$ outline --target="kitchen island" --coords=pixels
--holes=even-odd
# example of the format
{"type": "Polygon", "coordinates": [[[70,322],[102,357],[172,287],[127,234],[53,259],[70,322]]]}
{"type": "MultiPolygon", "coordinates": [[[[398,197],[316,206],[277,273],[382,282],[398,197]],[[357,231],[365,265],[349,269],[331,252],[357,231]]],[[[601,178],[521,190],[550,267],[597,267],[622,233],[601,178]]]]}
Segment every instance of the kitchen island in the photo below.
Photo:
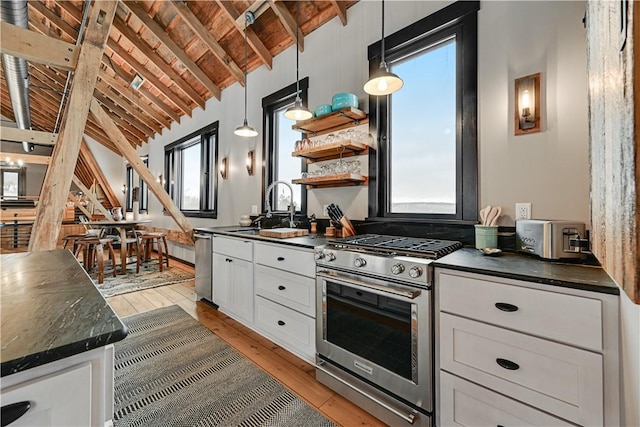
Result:
{"type": "Polygon", "coordinates": [[[87,274],[68,250],[53,250],[40,252],[9,254],[0,256],[1,270],[1,358],[3,419],[6,405],[30,402],[31,408],[15,425],[103,425],[111,423],[113,398],[113,343],[126,338],[127,328],[113,311],[87,274]]]}

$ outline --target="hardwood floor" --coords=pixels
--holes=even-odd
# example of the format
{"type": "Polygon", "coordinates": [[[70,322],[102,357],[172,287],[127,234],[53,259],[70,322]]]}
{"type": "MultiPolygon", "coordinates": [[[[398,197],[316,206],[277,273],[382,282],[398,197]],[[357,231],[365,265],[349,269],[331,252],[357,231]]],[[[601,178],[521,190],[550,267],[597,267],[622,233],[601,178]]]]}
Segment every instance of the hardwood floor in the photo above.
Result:
{"type": "MultiPolygon", "coordinates": [[[[315,372],[313,366],[285,350],[252,330],[237,322],[205,303],[195,301],[194,280],[120,295],[106,299],[117,314],[122,317],[144,312],[174,304],[178,305],[202,324],[267,372],[329,419],[341,426],[384,426],[385,424],[315,380],[315,372]]],[[[171,265],[193,272],[193,267],[171,259],[171,265]]]]}

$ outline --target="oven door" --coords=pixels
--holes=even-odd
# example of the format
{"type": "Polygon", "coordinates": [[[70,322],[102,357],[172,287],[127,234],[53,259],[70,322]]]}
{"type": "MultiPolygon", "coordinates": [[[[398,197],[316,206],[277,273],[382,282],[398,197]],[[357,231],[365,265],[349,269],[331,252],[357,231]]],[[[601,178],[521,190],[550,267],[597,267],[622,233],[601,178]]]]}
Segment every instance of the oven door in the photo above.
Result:
{"type": "Polygon", "coordinates": [[[385,391],[393,394],[418,408],[432,412],[432,370],[431,291],[398,283],[324,269],[317,269],[317,330],[316,339],[318,360],[332,363],[385,391]]]}

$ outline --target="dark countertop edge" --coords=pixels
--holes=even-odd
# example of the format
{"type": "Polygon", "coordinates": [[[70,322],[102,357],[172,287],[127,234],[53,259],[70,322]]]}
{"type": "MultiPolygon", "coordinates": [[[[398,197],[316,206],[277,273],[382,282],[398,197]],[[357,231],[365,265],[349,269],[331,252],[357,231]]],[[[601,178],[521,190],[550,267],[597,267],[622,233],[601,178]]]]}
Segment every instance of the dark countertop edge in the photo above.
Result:
{"type": "Polygon", "coordinates": [[[615,295],[620,295],[620,291],[618,287],[604,286],[560,280],[550,279],[532,275],[512,273],[506,273],[491,269],[483,269],[475,267],[466,267],[444,263],[440,263],[436,260],[432,265],[436,267],[479,274],[488,274],[497,277],[519,280],[525,280],[530,282],[567,288],[615,295]]]}
{"type": "Polygon", "coordinates": [[[93,337],[41,352],[32,354],[21,358],[8,361],[1,363],[1,368],[0,377],[3,377],[30,369],[39,366],[102,347],[123,340],[128,334],[128,328],[121,322],[122,328],[109,333],[93,337]]]}
{"type": "Polygon", "coordinates": [[[194,229],[194,231],[212,234],[217,234],[231,237],[247,239],[271,243],[274,243],[311,249],[326,243],[324,235],[318,234],[314,238],[312,234],[304,236],[295,237],[283,239],[270,237],[261,236],[256,234],[245,234],[238,232],[231,232],[223,229],[233,229],[243,228],[242,227],[232,226],[227,227],[220,227],[198,228],[194,229]],[[314,244],[298,241],[294,241],[296,239],[319,240],[314,244]]]}

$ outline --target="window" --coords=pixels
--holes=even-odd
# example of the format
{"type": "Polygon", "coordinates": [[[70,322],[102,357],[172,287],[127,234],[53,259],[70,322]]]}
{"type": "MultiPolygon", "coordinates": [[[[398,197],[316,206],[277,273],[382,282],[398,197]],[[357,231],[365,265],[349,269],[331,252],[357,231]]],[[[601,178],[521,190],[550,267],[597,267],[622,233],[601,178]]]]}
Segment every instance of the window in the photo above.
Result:
{"type": "MultiPolygon", "coordinates": [[[[134,171],[131,165],[127,165],[126,170],[126,211],[133,211],[134,188],[138,188],[137,192],[138,202],[139,202],[138,209],[140,211],[147,211],[148,207],[148,185],[140,178],[138,178],[138,182],[134,184],[134,171]]],[[[148,158],[143,158],[143,162],[148,168],[148,158]]]]}
{"type": "MultiPolygon", "coordinates": [[[[391,71],[403,78],[405,86],[399,91],[386,97],[370,97],[372,127],[378,129],[378,150],[370,155],[370,213],[370,217],[397,219],[417,219],[435,222],[442,221],[475,222],[477,217],[477,18],[478,2],[457,2],[423,19],[388,37],[385,41],[385,58],[391,71]]],[[[369,46],[370,71],[379,68],[381,43],[369,46]]]]}
{"type": "Polygon", "coordinates": [[[216,173],[218,166],[218,121],[210,125],[191,134],[165,147],[165,175],[167,179],[165,183],[165,189],[172,198],[177,207],[187,216],[217,218],[217,191],[218,177],[216,173]]]}
{"type": "MultiPolygon", "coordinates": [[[[285,110],[294,104],[296,93],[296,85],[294,84],[264,98],[263,99],[263,126],[265,130],[263,138],[263,152],[265,156],[264,183],[263,192],[272,183],[276,181],[284,181],[291,185],[293,190],[293,197],[296,208],[296,212],[306,214],[306,202],[307,196],[305,187],[297,184],[291,184],[292,179],[300,178],[301,172],[307,169],[306,163],[300,159],[290,155],[294,151],[295,141],[304,137],[299,132],[293,131],[291,127],[295,122],[284,117],[285,110]]],[[[288,210],[291,202],[291,196],[289,190],[283,185],[277,185],[272,192],[270,202],[273,212],[283,212],[288,210]]],[[[307,101],[308,77],[300,81],[300,96],[305,106],[307,101]]],[[[266,192],[263,197],[265,211],[266,209],[266,192]]]]}
{"type": "Polygon", "coordinates": [[[1,173],[2,199],[11,199],[15,200],[19,198],[19,196],[24,196],[25,194],[24,188],[26,175],[25,168],[2,168],[1,173]]]}

